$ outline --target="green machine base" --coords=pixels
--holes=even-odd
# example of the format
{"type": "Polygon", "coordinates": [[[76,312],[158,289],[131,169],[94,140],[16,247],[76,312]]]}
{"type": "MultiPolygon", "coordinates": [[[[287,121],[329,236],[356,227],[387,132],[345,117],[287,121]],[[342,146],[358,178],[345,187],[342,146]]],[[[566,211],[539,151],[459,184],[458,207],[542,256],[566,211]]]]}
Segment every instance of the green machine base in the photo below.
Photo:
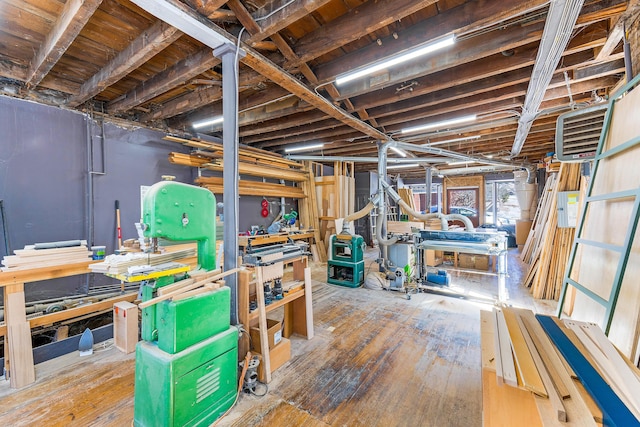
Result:
{"type": "Polygon", "coordinates": [[[237,392],[236,376],[238,331],[236,327],[231,326],[226,330],[173,355],[159,349],[156,343],[143,341],[139,342],[136,351],[135,389],[134,398],[134,426],[208,426],[233,405],[237,392]]]}
{"type": "Polygon", "coordinates": [[[329,260],[327,262],[327,271],[328,283],[343,286],[355,288],[360,286],[364,281],[364,261],[356,262],[329,260]]]}

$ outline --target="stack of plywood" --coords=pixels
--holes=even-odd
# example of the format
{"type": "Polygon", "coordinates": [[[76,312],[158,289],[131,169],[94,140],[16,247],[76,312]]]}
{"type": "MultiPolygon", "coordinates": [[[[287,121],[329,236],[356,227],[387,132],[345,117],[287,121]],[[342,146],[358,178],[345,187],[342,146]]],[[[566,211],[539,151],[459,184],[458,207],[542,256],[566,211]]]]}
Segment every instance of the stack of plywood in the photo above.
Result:
{"type": "Polygon", "coordinates": [[[77,241],[80,243],[76,246],[60,247],[45,249],[35,249],[36,245],[27,245],[23,249],[14,251],[15,255],[5,256],[2,261],[3,266],[2,271],[8,271],[25,270],[29,269],[88,261],[92,254],[87,248],[86,241],[77,241]]]}
{"type": "Polygon", "coordinates": [[[530,288],[534,298],[551,299],[558,299],[561,291],[572,244],[575,233],[575,228],[558,228],[557,199],[558,191],[574,191],[579,189],[581,181],[580,164],[574,163],[562,163],[556,179],[549,179],[527,240],[523,248],[522,259],[531,265],[524,283],[530,288]]]}

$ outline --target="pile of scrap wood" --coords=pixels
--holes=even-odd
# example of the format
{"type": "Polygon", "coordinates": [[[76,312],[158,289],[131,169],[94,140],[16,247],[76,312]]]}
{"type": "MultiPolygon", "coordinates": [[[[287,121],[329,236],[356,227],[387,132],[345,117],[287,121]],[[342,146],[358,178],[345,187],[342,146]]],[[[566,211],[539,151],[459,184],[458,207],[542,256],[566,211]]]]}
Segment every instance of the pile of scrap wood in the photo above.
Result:
{"type": "Polygon", "coordinates": [[[224,282],[223,278],[231,274],[239,272],[241,268],[235,268],[222,273],[220,269],[207,272],[194,273],[191,278],[179,281],[171,285],[159,288],[156,297],[150,300],[143,302],[137,306],[141,309],[145,308],[166,300],[172,300],[174,301],[187,298],[214,290],[224,286],[224,282]]]}
{"type": "Polygon", "coordinates": [[[83,240],[76,240],[72,241],[44,243],[40,243],[25,246],[24,249],[14,250],[14,255],[5,256],[2,261],[2,271],[26,270],[36,268],[54,266],[64,264],[70,264],[88,261],[93,253],[87,249],[87,242],[83,240]]]}
{"type": "Polygon", "coordinates": [[[171,247],[171,249],[163,253],[151,253],[133,252],[122,254],[114,254],[107,256],[103,262],[91,264],[89,267],[92,272],[113,275],[117,275],[126,273],[130,267],[146,265],[154,266],[174,261],[187,259],[196,256],[196,250],[193,244],[179,245],[171,247]]]}
{"type": "Polygon", "coordinates": [[[581,184],[580,163],[562,163],[558,174],[552,174],[547,181],[529,234],[522,251],[521,259],[529,265],[529,270],[524,282],[531,290],[534,298],[549,299],[558,299],[561,291],[572,244],[575,233],[575,228],[559,228],[557,205],[558,192],[579,190],[581,184]]]}
{"type": "Polygon", "coordinates": [[[572,425],[592,425],[608,420],[613,425],[638,425],[640,418],[640,371],[619,353],[597,325],[569,320],[562,321],[554,317],[537,315],[529,310],[506,307],[494,308],[493,313],[483,312],[483,320],[493,325],[494,352],[490,361],[483,353],[483,366],[488,363],[495,367],[498,384],[527,390],[533,393],[543,425],[557,424],[557,420],[572,425]]]}

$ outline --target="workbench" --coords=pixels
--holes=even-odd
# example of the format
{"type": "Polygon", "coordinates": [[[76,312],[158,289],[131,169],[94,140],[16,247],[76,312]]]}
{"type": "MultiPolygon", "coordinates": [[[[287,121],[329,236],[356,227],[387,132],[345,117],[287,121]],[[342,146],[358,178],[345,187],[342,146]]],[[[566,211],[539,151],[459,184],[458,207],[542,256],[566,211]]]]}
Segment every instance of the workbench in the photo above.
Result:
{"type": "Polygon", "coordinates": [[[308,240],[314,238],[314,230],[306,230],[302,232],[290,232],[274,234],[267,234],[251,236],[238,236],[238,244],[241,250],[243,250],[248,247],[261,246],[271,244],[286,243],[290,240],[308,240]]]}
{"type": "MultiPolygon", "coordinates": [[[[287,261],[293,263],[293,281],[299,283],[283,282],[283,290],[291,286],[291,291],[285,293],[283,299],[273,301],[265,307],[264,296],[261,282],[263,266],[244,270],[239,273],[238,286],[238,314],[239,322],[244,325],[247,331],[252,326],[259,325],[261,335],[261,342],[263,346],[261,350],[267,381],[271,380],[270,361],[266,332],[266,314],[283,306],[284,310],[284,325],[282,336],[288,338],[294,333],[310,339],[314,336],[312,302],[311,275],[307,256],[303,256],[287,261]],[[248,310],[251,292],[251,285],[255,286],[255,292],[258,308],[252,311],[248,310]]],[[[249,349],[249,338],[244,334],[240,342],[239,357],[243,357],[249,349]]]]}
{"type": "Polygon", "coordinates": [[[114,303],[121,301],[131,301],[135,299],[136,293],[128,294],[113,298],[97,303],[32,318],[27,320],[26,316],[24,286],[27,283],[91,273],[88,266],[98,261],[89,260],[81,262],[21,270],[0,272],[0,287],[4,288],[4,297],[5,319],[4,325],[0,325],[0,335],[4,336],[5,368],[10,374],[10,388],[20,388],[35,382],[35,373],[32,350],[31,327],[48,325],[60,321],[90,313],[103,310],[111,310],[114,303]]]}

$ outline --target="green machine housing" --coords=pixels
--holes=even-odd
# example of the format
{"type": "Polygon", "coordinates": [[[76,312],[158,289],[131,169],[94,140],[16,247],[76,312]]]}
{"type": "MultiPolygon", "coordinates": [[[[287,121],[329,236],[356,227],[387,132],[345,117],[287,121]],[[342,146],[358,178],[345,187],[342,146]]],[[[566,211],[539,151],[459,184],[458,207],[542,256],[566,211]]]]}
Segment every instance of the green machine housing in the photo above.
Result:
{"type": "Polygon", "coordinates": [[[331,242],[330,257],[327,263],[327,271],[328,283],[349,287],[359,287],[364,281],[364,255],[365,245],[363,237],[358,235],[353,235],[345,233],[331,236],[331,242]]]}
{"type": "MultiPolygon", "coordinates": [[[[142,310],[142,341],[138,343],[136,350],[135,389],[134,396],[134,426],[208,426],[233,405],[237,392],[237,376],[238,330],[230,324],[230,288],[222,288],[175,301],[163,301],[142,310]]],[[[202,269],[211,270],[215,268],[215,198],[211,192],[203,188],[175,182],[164,181],[150,187],[143,201],[144,233],[146,237],[167,239],[175,241],[198,241],[198,263],[202,269]]],[[[142,301],[153,298],[158,288],[173,283],[176,278],[169,276],[142,283],[142,301]]]]}

